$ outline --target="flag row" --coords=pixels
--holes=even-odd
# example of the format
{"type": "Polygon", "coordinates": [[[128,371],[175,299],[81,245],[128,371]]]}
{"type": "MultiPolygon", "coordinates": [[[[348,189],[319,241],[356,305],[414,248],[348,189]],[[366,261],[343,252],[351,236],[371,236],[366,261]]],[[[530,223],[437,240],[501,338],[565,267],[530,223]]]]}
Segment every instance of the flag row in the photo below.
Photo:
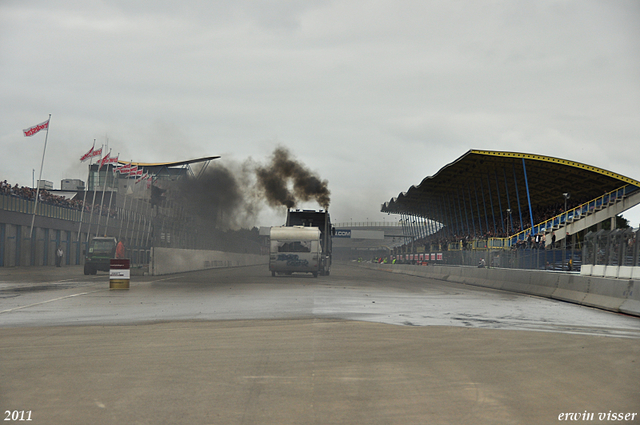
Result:
{"type": "MultiPolygon", "coordinates": [[[[112,172],[131,177],[136,177],[136,183],[153,177],[154,176],[144,172],[144,170],[131,162],[125,165],[119,163],[119,157],[111,157],[110,152],[100,159],[97,160],[96,164],[99,164],[98,171],[105,165],[111,165],[114,167],[112,172]]],[[[85,161],[97,157],[101,157],[102,155],[103,148],[95,149],[95,144],[88,152],[81,156],[80,161],[84,162],[85,161]]]]}

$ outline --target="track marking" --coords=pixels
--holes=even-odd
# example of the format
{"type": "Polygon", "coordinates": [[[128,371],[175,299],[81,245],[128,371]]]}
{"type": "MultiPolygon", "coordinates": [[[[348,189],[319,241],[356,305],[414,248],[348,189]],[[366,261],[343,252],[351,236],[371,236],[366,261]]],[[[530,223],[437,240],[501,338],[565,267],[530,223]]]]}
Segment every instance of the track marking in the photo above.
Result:
{"type": "Polygon", "coordinates": [[[17,307],[10,309],[0,311],[0,314],[6,313],[31,307],[48,303],[56,301],[74,297],[104,291],[108,289],[101,289],[93,291],[74,294],[56,298],[27,305],[17,307]]]}

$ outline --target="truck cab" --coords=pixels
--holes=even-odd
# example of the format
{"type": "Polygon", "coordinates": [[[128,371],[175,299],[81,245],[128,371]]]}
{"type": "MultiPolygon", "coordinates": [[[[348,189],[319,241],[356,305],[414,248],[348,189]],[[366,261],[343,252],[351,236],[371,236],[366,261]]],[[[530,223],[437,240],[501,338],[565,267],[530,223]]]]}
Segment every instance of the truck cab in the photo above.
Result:
{"type": "Polygon", "coordinates": [[[117,242],[116,238],[112,237],[95,237],[90,241],[88,249],[85,253],[84,274],[87,275],[95,275],[98,270],[108,272],[110,269],[110,260],[115,257],[117,242]]]}

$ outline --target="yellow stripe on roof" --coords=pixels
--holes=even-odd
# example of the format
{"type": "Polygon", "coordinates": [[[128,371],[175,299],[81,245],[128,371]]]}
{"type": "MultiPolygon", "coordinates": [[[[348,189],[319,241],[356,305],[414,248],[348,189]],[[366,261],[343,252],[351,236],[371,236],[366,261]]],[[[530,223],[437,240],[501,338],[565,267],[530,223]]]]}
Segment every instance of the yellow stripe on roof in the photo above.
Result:
{"type": "Polygon", "coordinates": [[[498,151],[470,150],[469,153],[490,156],[502,157],[521,158],[558,164],[569,166],[585,170],[607,176],[627,183],[636,186],[640,187],[640,181],[597,167],[592,166],[574,161],[547,156],[534,154],[514,152],[498,151]]]}
{"type": "Polygon", "coordinates": [[[130,164],[134,166],[142,167],[175,166],[185,165],[189,164],[202,162],[220,158],[220,156],[212,156],[210,157],[206,157],[188,160],[178,161],[173,162],[151,163],[147,163],[127,161],[119,160],[118,163],[124,165],[130,164]]]}

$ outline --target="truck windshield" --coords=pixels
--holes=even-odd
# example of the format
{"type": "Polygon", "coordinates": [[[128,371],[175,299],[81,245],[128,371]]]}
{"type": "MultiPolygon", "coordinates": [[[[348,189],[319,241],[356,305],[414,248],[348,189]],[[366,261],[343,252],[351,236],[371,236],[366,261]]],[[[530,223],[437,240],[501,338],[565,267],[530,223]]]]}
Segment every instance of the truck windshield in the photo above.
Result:
{"type": "Polygon", "coordinates": [[[113,249],[114,245],[112,241],[93,241],[93,249],[96,251],[109,251],[113,249]]]}

